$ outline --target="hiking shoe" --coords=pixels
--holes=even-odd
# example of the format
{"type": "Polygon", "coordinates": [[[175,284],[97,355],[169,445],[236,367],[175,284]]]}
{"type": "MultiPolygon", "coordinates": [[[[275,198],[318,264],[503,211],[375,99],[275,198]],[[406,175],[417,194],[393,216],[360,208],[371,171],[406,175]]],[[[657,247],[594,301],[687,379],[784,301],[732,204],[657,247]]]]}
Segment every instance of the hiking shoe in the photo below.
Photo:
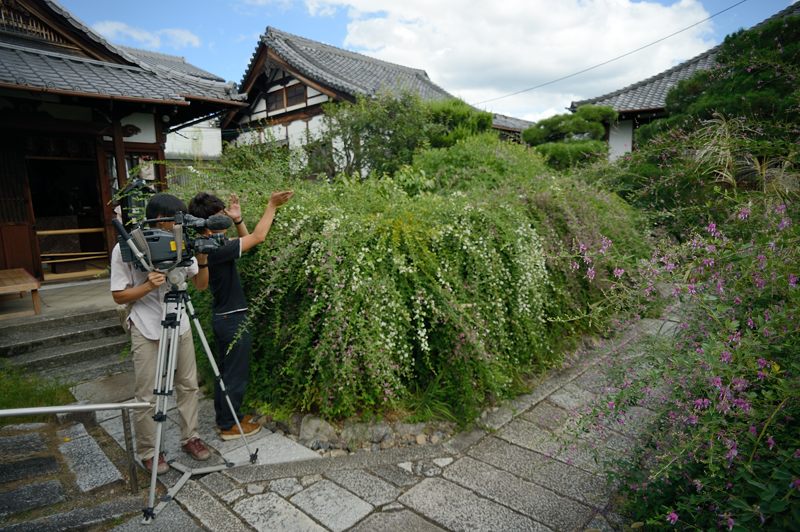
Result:
{"type": "MultiPolygon", "coordinates": [[[[221,439],[226,441],[236,439],[242,436],[237,425],[234,424],[230,429],[219,429],[219,435],[221,439]]],[[[258,433],[262,428],[260,424],[249,422],[243,419],[240,423],[245,436],[249,436],[258,433]]]]}
{"type": "MultiPolygon", "coordinates": [[[[161,475],[165,473],[169,470],[169,466],[166,461],[163,453],[159,455],[157,466],[157,475],[161,475]]],[[[153,457],[143,460],[142,462],[147,471],[150,472],[152,471],[153,457]]]]}
{"type": "Polygon", "coordinates": [[[210,459],[211,454],[208,448],[200,438],[195,437],[186,442],[182,447],[182,449],[196,460],[203,461],[210,459]]]}

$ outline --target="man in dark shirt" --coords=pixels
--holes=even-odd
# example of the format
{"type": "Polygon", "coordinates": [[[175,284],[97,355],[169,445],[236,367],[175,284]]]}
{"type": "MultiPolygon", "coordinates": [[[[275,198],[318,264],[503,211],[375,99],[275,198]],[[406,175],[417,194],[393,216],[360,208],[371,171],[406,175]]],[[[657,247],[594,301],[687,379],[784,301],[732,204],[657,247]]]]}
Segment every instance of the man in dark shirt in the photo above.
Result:
{"type": "MultiPolygon", "coordinates": [[[[255,434],[261,427],[248,416],[242,417],[240,411],[249,378],[249,353],[252,342],[250,331],[238,331],[247,318],[247,303],[236,266],[236,260],[245,252],[264,241],[272,225],[277,208],[287,202],[293,195],[293,191],[272,192],[268,205],[253,231],[249,232],[242,218],[240,202],[234,193],[227,209],[221,199],[211,194],[199,193],[189,203],[189,211],[193,216],[205,218],[222,213],[231,217],[236,227],[239,238],[229,240],[223,245],[208,255],[209,282],[213,298],[212,309],[212,325],[217,347],[216,358],[221,376],[245,435],[255,434]]],[[[215,386],[214,402],[218,429],[223,440],[231,440],[241,436],[218,382],[215,386]]],[[[225,232],[205,229],[206,234],[225,232]]]]}

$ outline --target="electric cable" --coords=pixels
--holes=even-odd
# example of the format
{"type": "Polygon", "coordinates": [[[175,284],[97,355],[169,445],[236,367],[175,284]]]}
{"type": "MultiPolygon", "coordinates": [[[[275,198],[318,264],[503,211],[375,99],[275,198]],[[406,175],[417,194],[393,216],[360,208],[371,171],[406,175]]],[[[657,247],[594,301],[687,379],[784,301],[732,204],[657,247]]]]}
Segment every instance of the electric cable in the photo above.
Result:
{"type": "Polygon", "coordinates": [[[740,0],[739,2],[713,14],[708,17],[693,24],[650,43],[610,59],[570,74],[538,85],[500,96],[477,102],[470,105],[476,106],[506,98],[527,92],[550,85],[595,69],[633,54],[644,49],[664,41],[672,37],[690,29],[732,9],[748,1],[749,0],[740,0]]]}

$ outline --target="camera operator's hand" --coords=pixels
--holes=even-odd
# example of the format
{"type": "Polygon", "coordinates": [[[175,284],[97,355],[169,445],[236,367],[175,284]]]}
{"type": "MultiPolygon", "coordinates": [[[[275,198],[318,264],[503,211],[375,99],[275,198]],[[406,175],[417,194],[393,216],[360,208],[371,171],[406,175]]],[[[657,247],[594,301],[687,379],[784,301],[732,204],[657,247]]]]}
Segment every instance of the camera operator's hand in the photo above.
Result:
{"type": "Polygon", "coordinates": [[[166,282],[166,275],[163,273],[155,271],[148,272],[148,282],[152,286],[152,290],[157,288],[166,282]]]}
{"type": "Polygon", "coordinates": [[[270,205],[276,208],[288,202],[293,195],[293,191],[288,191],[273,192],[270,197],[269,204],[270,205]]]}

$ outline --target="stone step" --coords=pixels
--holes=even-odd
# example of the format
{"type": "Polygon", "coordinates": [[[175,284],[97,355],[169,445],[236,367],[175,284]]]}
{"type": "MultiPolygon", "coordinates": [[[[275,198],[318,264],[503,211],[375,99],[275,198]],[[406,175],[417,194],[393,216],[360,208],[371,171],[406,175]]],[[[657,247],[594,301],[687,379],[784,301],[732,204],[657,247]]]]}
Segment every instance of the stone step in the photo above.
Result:
{"type": "Polygon", "coordinates": [[[94,338],[56,346],[38,349],[34,351],[12,357],[8,360],[12,365],[31,370],[42,372],[52,368],[67,366],[73,367],[87,361],[96,361],[108,355],[114,355],[118,357],[125,347],[130,344],[127,335],[123,334],[120,328],[120,334],[98,338],[94,338]]]}
{"type": "Polygon", "coordinates": [[[120,373],[133,371],[133,363],[130,356],[122,356],[119,351],[98,357],[85,360],[71,365],[51,367],[39,372],[42,377],[59,381],[63,383],[78,384],[120,373]]]}
{"type": "Polygon", "coordinates": [[[32,335],[43,328],[50,328],[62,325],[74,325],[80,323],[96,321],[113,317],[117,315],[116,310],[110,309],[104,309],[90,308],[88,309],[79,311],[74,309],[53,315],[44,314],[36,316],[29,316],[22,319],[16,319],[0,321],[0,339],[19,335],[28,336],[32,335]]]}
{"type": "Polygon", "coordinates": [[[41,349],[54,348],[76,342],[111,336],[118,336],[123,331],[115,312],[111,316],[107,313],[98,320],[72,322],[66,319],[59,319],[48,322],[41,322],[38,328],[27,328],[11,331],[4,331],[0,338],[0,357],[14,357],[41,349]]]}

